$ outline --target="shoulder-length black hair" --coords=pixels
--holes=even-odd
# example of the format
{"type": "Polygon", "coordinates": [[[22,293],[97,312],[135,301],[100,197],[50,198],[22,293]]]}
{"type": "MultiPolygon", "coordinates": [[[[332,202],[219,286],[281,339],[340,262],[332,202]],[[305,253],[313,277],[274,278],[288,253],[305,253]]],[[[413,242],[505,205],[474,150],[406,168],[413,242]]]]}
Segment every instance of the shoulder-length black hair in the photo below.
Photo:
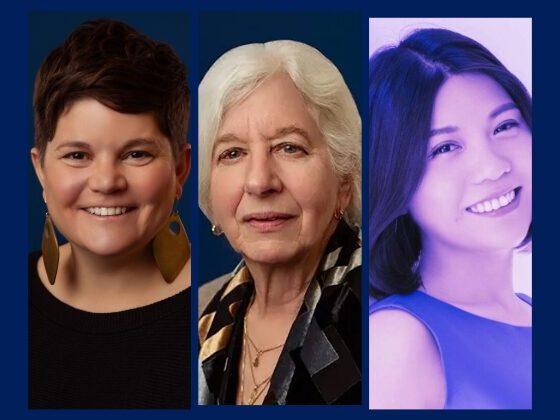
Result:
{"type": "MultiPolygon", "coordinates": [[[[474,40],[460,34],[445,29],[422,29],[414,32],[396,46],[381,50],[372,56],[369,63],[369,125],[370,147],[369,154],[370,180],[369,185],[370,293],[378,298],[397,293],[409,293],[421,286],[421,279],[415,268],[421,249],[421,240],[419,228],[407,212],[409,204],[424,174],[434,100],[441,86],[449,76],[462,73],[477,73],[487,75],[505,89],[519,109],[528,126],[532,129],[531,98],[522,83],[486,48],[474,40]]],[[[530,239],[531,229],[525,241],[530,239]]]]}

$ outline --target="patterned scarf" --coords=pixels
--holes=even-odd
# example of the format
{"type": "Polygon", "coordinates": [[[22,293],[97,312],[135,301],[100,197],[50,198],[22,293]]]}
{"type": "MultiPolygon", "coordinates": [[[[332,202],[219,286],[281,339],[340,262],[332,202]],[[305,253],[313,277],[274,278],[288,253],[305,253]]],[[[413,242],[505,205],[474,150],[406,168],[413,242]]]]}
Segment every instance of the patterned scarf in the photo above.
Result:
{"type": "MultiPolygon", "coordinates": [[[[299,312],[291,328],[272,376],[269,390],[263,404],[361,404],[361,244],[357,232],[341,221],[330,240],[318,269],[309,285],[299,312]]],[[[242,346],[243,320],[254,291],[253,281],[247,268],[242,262],[234,271],[231,278],[211,301],[199,320],[199,341],[200,345],[199,362],[199,404],[235,404],[238,381],[238,369],[242,346]]]]}

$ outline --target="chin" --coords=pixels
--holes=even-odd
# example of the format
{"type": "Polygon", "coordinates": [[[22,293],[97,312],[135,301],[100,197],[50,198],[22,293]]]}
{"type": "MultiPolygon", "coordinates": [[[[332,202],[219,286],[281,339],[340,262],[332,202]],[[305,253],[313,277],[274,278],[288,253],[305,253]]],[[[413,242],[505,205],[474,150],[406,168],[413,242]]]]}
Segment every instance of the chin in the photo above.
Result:
{"type": "Polygon", "coordinates": [[[295,249],[286,244],[280,244],[276,243],[260,244],[255,244],[244,249],[241,252],[245,259],[255,263],[270,265],[285,264],[293,260],[297,254],[295,249]]]}
{"type": "Polygon", "coordinates": [[[123,241],[121,237],[120,240],[109,240],[105,239],[99,239],[95,241],[81,241],[81,243],[74,243],[79,247],[95,255],[102,257],[113,257],[121,255],[125,255],[138,248],[139,241],[123,241]]]}
{"type": "Polygon", "coordinates": [[[489,251],[513,250],[522,244],[528,233],[528,228],[526,229],[510,229],[502,231],[487,232],[487,231],[477,234],[474,232],[469,232],[469,234],[461,237],[458,234],[456,238],[461,239],[460,246],[464,248],[483,251],[489,251]]]}

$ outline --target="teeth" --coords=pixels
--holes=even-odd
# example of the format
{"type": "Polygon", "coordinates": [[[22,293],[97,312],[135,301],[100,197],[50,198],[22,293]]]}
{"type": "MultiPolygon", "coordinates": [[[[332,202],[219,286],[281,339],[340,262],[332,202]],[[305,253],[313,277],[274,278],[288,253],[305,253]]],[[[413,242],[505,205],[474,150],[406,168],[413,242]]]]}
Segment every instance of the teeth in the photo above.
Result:
{"type": "Polygon", "coordinates": [[[100,216],[108,216],[125,214],[128,210],[128,208],[124,207],[91,207],[86,209],[90,214],[100,216]]]}
{"type": "Polygon", "coordinates": [[[516,194],[514,190],[513,190],[503,195],[489,200],[478,203],[468,208],[468,210],[474,213],[485,213],[495,211],[501,208],[510,204],[514,199],[516,194]]]}

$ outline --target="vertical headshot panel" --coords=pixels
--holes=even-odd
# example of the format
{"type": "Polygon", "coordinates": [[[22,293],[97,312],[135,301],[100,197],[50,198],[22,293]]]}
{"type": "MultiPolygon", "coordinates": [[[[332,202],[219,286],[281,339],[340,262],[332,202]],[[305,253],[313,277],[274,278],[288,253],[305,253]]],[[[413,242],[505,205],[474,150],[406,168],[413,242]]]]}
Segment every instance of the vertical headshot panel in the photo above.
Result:
{"type": "Polygon", "coordinates": [[[529,89],[531,72],[530,19],[370,19],[369,108],[368,118],[369,156],[370,313],[369,338],[370,408],[523,409],[532,408],[532,311],[530,265],[532,229],[532,102],[529,89]],[[513,50],[511,42],[521,47],[513,50]],[[523,79],[512,71],[514,67],[523,79]]]}
{"type": "Polygon", "coordinates": [[[190,244],[181,215],[187,215],[185,186],[190,170],[190,147],[187,137],[191,93],[188,82],[189,15],[173,13],[31,13],[30,17],[30,86],[34,133],[30,146],[34,180],[30,189],[30,198],[29,317],[29,408],[186,408],[190,406],[190,244]]]}
{"type": "Polygon", "coordinates": [[[319,13],[295,14],[282,13],[210,14],[201,15],[201,81],[199,87],[199,201],[209,241],[205,243],[202,227],[200,272],[214,279],[199,288],[199,333],[200,345],[199,400],[200,404],[277,405],[304,404],[359,404],[361,400],[361,120],[350,83],[356,88],[360,79],[360,15],[319,13]],[[231,258],[217,251],[210,237],[211,233],[234,251],[231,258]],[[335,37],[328,28],[338,26],[335,37]]]}

